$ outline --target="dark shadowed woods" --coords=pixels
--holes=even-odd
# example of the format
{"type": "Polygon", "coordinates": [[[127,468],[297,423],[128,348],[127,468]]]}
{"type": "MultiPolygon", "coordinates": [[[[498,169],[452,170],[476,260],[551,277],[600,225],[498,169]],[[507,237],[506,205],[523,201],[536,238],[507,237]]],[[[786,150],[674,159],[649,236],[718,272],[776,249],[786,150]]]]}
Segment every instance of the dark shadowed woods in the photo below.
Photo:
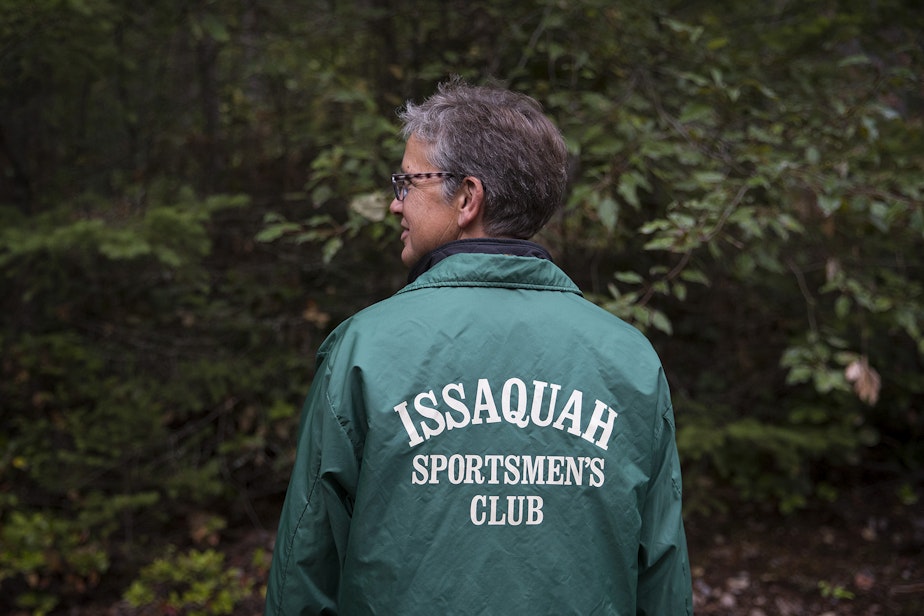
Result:
{"type": "Polygon", "coordinates": [[[396,223],[388,217],[389,177],[402,158],[395,111],[407,99],[420,100],[451,73],[524,91],[540,100],[567,140],[573,164],[564,210],[538,238],[592,300],[645,331],[661,354],[673,391],[698,613],[741,616],[924,614],[924,260],[924,37],[924,13],[911,1],[777,2],[448,1],[438,6],[410,0],[110,3],[102,0],[4,0],[0,10],[0,612],[16,614],[259,614],[278,512],[291,466],[299,408],[312,379],[313,354],[326,334],[347,315],[400,289],[405,276],[398,258],[396,223]]]}

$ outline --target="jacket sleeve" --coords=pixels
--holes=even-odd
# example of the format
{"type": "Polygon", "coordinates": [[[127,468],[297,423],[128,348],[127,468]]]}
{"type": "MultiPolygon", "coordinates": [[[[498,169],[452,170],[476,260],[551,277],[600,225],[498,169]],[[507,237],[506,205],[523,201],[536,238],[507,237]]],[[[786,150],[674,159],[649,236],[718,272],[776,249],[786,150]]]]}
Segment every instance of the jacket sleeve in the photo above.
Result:
{"type": "Polygon", "coordinates": [[[639,557],[637,612],[639,616],[692,615],[692,588],[688,555],[682,517],[682,489],[680,467],[676,445],[672,406],[668,403],[655,430],[654,439],[652,473],[642,512],[642,524],[639,557]]]}
{"type": "Polygon", "coordinates": [[[330,373],[328,368],[315,379],[303,409],[295,463],[281,514],[267,589],[265,615],[270,616],[337,614],[337,596],[349,531],[359,467],[357,449],[331,404],[329,394],[330,373]]]}

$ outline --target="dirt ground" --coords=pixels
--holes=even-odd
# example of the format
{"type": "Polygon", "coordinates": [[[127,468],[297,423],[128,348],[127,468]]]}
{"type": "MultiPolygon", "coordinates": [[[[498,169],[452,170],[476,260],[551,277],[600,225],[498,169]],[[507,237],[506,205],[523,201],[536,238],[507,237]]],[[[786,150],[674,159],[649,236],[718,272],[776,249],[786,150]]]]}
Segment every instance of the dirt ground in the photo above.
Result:
{"type": "Polygon", "coordinates": [[[693,578],[695,611],[697,615],[754,616],[924,616],[924,504],[901,505],[889,495],[873,490],[862,490],[820,511],[786,516],[749,507],[720,516],[689,518],[687,528],[693,578]]]}

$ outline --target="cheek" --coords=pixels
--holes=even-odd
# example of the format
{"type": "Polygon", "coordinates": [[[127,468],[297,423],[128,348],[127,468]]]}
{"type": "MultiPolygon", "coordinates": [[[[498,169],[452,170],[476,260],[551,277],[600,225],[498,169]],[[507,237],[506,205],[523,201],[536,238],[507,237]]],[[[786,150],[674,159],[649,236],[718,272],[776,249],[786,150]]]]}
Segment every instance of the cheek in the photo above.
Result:
{"type": "Polygon", "coordinates": [[[428,222],[428,218],[425,214],[425,211],[418,204],[412,203],[411,204],[405,203],[403,214],[404,217],[412,231],[421,229],[426,227],[428,222]]]}
{"type": "Polygon", "coordinates": [[[404,218],[409,222],[417,220],[417,208],[414,207],[413,204],[409,204],[405,201],[402,212],[404,218]]]}

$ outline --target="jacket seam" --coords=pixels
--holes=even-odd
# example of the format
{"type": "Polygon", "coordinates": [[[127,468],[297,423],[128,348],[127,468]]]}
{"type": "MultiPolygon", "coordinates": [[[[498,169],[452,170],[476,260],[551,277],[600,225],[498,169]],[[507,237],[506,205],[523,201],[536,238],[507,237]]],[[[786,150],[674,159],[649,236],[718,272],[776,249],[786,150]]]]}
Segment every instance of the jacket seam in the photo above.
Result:
{"type": "Polygon", "coordinates": [[[470,280],[468,281],[439,281],[417,284],[406,287],[398,291],[397,294],[430,288],[461,287],[467,287],[521,289],[545,291],[574,293],[579,295],[580,291],[572,287],[522,283],[513,284],[502,281],[480,281],[470,280]]]}
{"type": "MultiPolygon", "coordinates": [[[[314,479],[306,495],[306,502],[300,513],[286,545],[285,563],[280,582],[280,590],[277,602],[277,612],[281,614],[283,597],[288,575],[292,565],[295,539],[304,518],[308,510],[312,505],[314,495],[320,483],[321,471],[321,464],[319,460],[317,471],[314,475],[314,479]]],[[[349,435],[341,424],[341,418],[335,411],[329,394],[329,390],[325,389],[324,396],[326,411],[335,419],[338,426],[351,443],[349,435]]],[[[325,377],[329,377],[329,363],[325,369],[325,377]]]]}
{"type": "Polygon", "coordinates": [[[278,613],[282,614],[282,603],[284,595],[284,591],[291,566],[294,549],[295,538],[301,526],[302,521],[311,504],[313,495],[318,485],[320,478],[320,466],[312,484],[311,488],[306,495],[306,502],[286,543],[285,566],[282,573],[279,590],[276,608],[278,613]]]}

